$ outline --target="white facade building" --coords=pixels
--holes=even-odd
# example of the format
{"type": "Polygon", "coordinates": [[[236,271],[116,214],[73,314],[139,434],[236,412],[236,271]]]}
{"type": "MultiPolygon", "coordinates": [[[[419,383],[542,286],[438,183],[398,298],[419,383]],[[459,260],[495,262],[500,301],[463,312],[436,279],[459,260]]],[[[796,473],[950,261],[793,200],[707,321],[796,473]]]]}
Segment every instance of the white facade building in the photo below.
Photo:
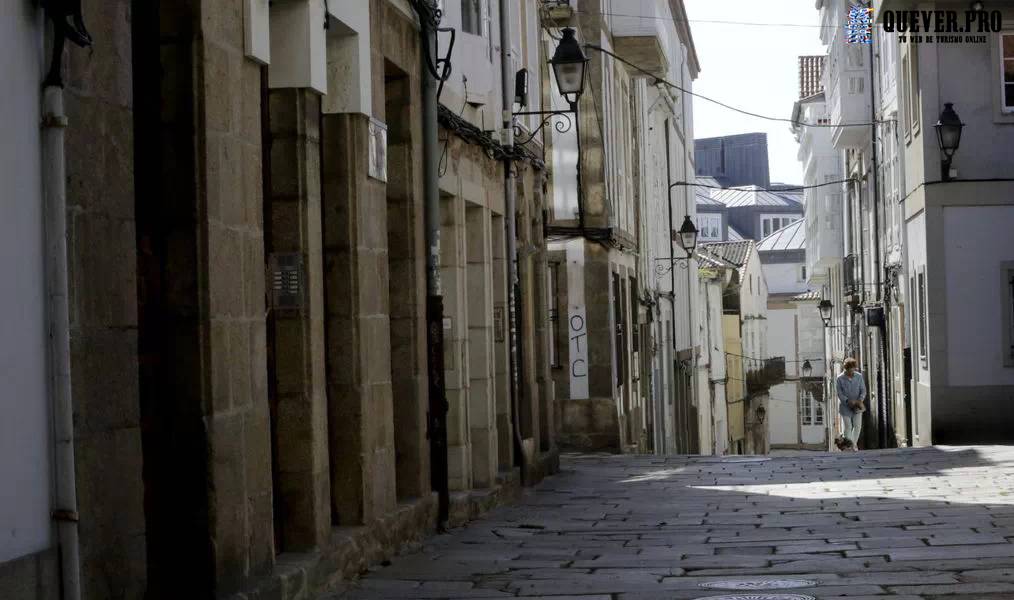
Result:
{"type": "MultiPolygon", "coordinates": [[[[1009,441],[1014,409],[1010,399],[1014,391],[1014,235],[1014,182],[1011,177],[1014,142],[1014,87],[1004,78],[1014,60],[1014,10],[1005,3],[986,3],[986,11],[1000,10],[1004,30],[985,34],[985,41],[942,44],[905,43],[896,45],[898,125],[895,134],[898,161],[889,164],[904,176],[896,197],[903,212],[903,231],[894,234],[904,244],[899,261],[897,294],[909,300],[904,307],[911,327],[896,334],[911,351],[911,378],[902,382],[910,391],[912,439],[916,444],[1009,441]],[[954,157],[949,182],[941,168],[942,153],[933,126],[949,102],[965,124],[961,144],[954,157]]],[[[944,2],[919,3],[890,0],[876,5],[875,20],[880,20],[886,10],[955,9],[944,2]]]]}

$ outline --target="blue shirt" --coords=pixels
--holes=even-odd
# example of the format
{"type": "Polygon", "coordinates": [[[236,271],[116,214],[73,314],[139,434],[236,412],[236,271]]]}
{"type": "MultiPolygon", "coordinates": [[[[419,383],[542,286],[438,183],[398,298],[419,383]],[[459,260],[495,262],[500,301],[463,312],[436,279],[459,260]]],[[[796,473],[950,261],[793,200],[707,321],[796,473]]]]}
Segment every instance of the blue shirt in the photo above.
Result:
{"type": "Polygon", "coordinates": [[[854,371],[851,378],[843,372],[837,377],[835,386],[837,395],[840,403],[839,410],[840,414],[853,414],[855,411],[848,407],[848,402],[858,400],[865,400],[867,392],[863,376],[859,371],[854,371]]]}

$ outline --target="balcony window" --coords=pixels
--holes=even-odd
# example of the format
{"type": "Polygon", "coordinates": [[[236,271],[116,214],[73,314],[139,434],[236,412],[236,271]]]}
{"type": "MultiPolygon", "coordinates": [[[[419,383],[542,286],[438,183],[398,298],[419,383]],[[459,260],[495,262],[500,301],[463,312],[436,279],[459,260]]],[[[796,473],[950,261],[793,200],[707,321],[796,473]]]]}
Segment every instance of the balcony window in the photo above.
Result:
{"type": "Polygon", "coordinates": [[[488,0],[461,0],[462,32],[485,37],[488,35],[488,23],[489,17],[488,0]]]}
{"type": "Polygon", "coordinates": [[[924,367],[928,365],[927,314],[927,302],[926,293],[925,270],[923,269],[917,275],[917,295],[918,308],[919,352],[921,361],[924,367]]]}
{"type": "Polygon", "coordinates": [[[1004,112],[1014,112],[1014,33],[1004,33],[999,36],[1001,47],[1002,66],[1001,81],[1002,106],[1004,112]]]}

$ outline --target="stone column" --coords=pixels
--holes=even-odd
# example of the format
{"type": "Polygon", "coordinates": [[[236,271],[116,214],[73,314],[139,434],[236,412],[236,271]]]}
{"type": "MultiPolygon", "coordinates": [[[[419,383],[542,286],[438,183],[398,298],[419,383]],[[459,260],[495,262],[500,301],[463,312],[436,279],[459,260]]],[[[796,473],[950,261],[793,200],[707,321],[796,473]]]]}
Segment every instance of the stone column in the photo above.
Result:
{"type": "Polygon", "coordinates": [[[466,211],[466,239],[467,321],[469,380],[469,427],[473,484],[477,488],[491,487],[495,481],[497,470],[496,393],[493,366],[493,312],[491,238],[491,224],[489,210],[478,206],[467,206],[466,211]]]}
{"type": "Polygon", "coordinates": [[[468,307],[465,243],[466,238],[464,200],[456,196],[443,199],[442,213],[441,268],[444,297],[444,339],[445,392],[449,407],[447,418],[450,485],[451,490],[466,490],[472,488],[471,453],[469,431],[469,386],[470,380],[468,358],[468,307]]]}
{"type": "Polygon", "coordinates": [[[512,427],[513,419],[509,385],[508,336],[506,285],[507,278],[504,216],[494,214],[492,218],[491,235],[494,314],[494,363],[496,406],[496,426],[498,442],[498,466],[500,471],[510,471],[513,467],[513,450],[512,427]]]}
{"type": "Polygon", "coordinates": [[[368,523],[396,507],[396,478],[392,402],[389,284],[387,253],[387,207],[385,183],[368,177],[369,117],[361,114],[328,114],[323,116],[323,213],[326,361],[332,501],[332,509],[340,525],[368,523]]]}
{"type": "Polygon", "coordinates": [[[163,2],[133,14],[138,56],[146,62],[135,70],[144,97],[134,104],[144,117],[138,119],[138,197],[138,245],[144,281],[137,290],[145,315],[138,328],[144,350],[140,368],[144,450],[149,588],[164,592],[213,590],[222,595],[241,588],[250,577],[269,573],[274,563],[270,422],[266,377],[265,306],[260,65],[244,57],[242,20],[225,3],[197,0],[185,2],[163,2]]]}
{"type": "Polygon", "coordinates": [[[269,92],[270,154],[270,187],[266,201],[266,250],[268,257],[286,255],[298,256],[302,273],[299,306],[292,309],[272,308],[269,320],[270,341],[269,364],[271,379],[274,461],[277,466],[275,512],[281,520],[281,539],[275,543],[283,551],[305,551],[323,544],[330,529],[329,482],[324,356],[323,289],[319,144],[320,96],[305,89],[276,89],[269,92]]]}

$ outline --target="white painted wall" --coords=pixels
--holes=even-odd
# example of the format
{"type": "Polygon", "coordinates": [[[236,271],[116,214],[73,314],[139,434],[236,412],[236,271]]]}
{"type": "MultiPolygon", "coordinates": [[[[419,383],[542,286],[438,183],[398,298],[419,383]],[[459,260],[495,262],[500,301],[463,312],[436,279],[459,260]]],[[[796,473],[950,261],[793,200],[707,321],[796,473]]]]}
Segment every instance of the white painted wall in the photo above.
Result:
{"type": "Polygon", "coordinates": [[[3,189],[0,200],[0,271],[5,283],[0,299],[0,470],[0,563],[44,549],[50,545],[50,491],[51,471],[49,451],[51,429],[47,399],[45,306],[44,287],[42,198],[40,174],[40,84],[44,74],[41,12],[31,0],[4,0],[0,18],[0,66],[5,92],[0,94],[0,179],[3,189]]]}
{"type": "Polygon", "coordinates": [[[789,293],[796,294],[808,291],[809,287],[807,283],[801,276],[804,263],[800,262],[790,263],[763,263],[763,272],[770,294],[785,294],[789,293]]]}
{"type": "Polygon", "coordinates": [[[797,445],[799,441],[796,381],[788,381],[771,387],[769,397],[766,420],[769,426],[770,440],[770,445],[797,445]]]}
{"type": "MultiPolygon", "coordinates": [[[[1014,385],[1014,368],[1004,366],[1003,305],[1006,279],[1001,271],[1001,263],[1014,261],[1014,206],[991,206],[961,207],[949,206],[943,208],[943,238],[946,242],[944,270],[946,274],[947,385],[954,386],[1014,385]]],[[[937,326],[931,321],[930,340],[934,339],[937,326]]]]}

